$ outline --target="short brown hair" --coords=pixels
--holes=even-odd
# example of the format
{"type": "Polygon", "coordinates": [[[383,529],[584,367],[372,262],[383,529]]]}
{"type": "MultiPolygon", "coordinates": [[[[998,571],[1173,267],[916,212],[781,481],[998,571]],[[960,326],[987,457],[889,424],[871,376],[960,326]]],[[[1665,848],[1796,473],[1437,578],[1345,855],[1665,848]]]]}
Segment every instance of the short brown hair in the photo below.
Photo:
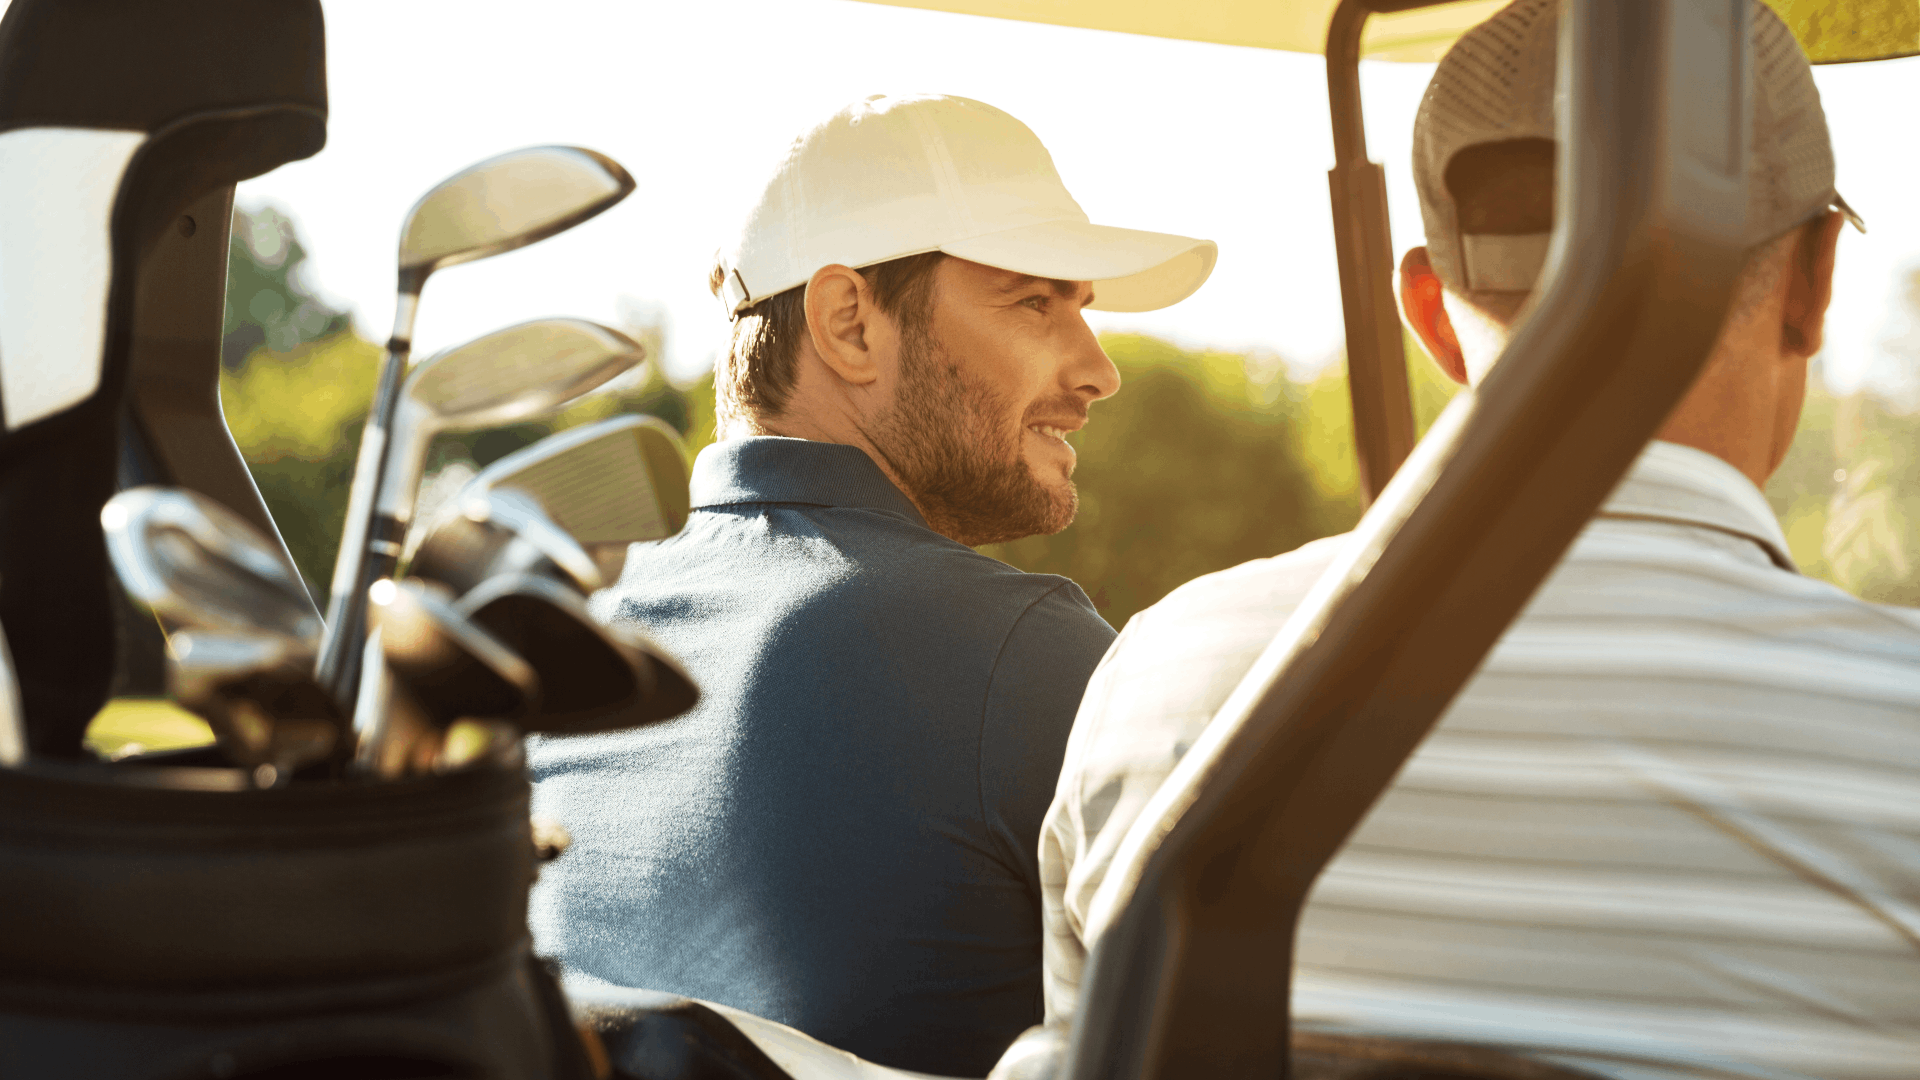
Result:
{"type": "MultiPolygon", "coordinates": [[[[757,430],[759,420],[777,416],[785,409],[795,384],[801,345],[808,333],[804,304],[806,285],[800,285],[762,300],[736,317],[726,351],[715,370],[716,409],[720,422],[740,421],[757,430]]],[[[858,270],[871,287],[878,308],[911,332],[924,329],[930,313],[934,269],[947,257],[936,250],[883,262],[858,270]]],[[[723,263],[716,261],[709,278],[710,288],[717,296],[726,272],[723,263]]]]}

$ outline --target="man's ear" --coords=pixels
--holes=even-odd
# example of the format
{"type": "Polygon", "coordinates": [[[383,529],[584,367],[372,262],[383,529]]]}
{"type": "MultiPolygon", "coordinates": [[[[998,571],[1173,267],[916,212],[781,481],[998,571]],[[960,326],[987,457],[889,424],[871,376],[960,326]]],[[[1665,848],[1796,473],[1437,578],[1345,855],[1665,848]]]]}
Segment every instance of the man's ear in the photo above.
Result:
{"type": "Polygon", "coordinates": [[[1832,283],[1837,255],[1837,242],[1844,219],[1842,212],[1830,209],[1824,217],[1803,228],[1796,242],[1788,270],[1787,292],[1782,310],[1782,348],[1791,355],[1804,358],[1813,356],[1822,347],[1825,315],[1832,296],[1832,283]]]}
{"type": "Polygon", "coordinates": [[[1400,293],[1405,319],[1428,352],[1449,378],[1463,385],[1468,379],[1465,361],[1442,299],[1444,286],[1431,267],[1427,248],[1420,246],[1407,251],[1400,266],[1400,293]]]}
{"type": "Polygon", "coordinates": [[[875,307],[867,280],[856,271],[838,263],[817,270],[806,286],[804,305],[807,328],[813,349],[830,370],[845,382],[864,386],[874,381],[879,374],[868,339],[875,307]]]}

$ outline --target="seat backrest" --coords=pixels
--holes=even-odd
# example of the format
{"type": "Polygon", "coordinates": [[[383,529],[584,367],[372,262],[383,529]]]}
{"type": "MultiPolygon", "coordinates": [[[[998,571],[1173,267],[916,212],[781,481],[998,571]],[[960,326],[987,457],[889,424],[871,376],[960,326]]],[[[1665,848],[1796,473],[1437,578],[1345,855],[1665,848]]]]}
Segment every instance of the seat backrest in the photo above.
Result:
{"type": "Polygon", "coordinates": [[[84,727],[106,698],[117,648],[99,511],[115,487],[122,440],[144,443],[132,457],[150,469],[142,480],[195,487],[272,528],[220,417],[216,394],[230,205],[234,183],[318,151],[325,139],[324,37],[318,0],[262,4],[246,0],[183,0],[161,5],[108,0],[15,0],[0,21],[0,616],[13,647],[30,750],[37,756],[79,758],[84,727]]]}

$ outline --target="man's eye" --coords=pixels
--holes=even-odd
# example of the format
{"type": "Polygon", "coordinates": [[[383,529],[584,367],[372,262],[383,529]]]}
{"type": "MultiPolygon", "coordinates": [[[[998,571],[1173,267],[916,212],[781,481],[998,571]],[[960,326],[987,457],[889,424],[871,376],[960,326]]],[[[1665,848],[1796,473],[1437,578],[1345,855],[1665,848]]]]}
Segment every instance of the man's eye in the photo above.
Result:
{"type": "Polygon", "coordinates": [[[1043,312],[1047,310],[1051,298],[1044,295],[1037,295],[1021,300],[1022,304],[1034,310],[1043,312]]]}

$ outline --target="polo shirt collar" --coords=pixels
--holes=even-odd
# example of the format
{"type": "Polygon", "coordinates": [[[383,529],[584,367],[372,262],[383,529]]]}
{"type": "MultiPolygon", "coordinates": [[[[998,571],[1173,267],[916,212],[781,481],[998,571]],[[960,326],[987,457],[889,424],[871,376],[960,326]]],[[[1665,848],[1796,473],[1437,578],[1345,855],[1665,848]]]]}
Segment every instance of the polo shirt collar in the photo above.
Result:
{"type": "Polygon", "coordinates": [[[699,509],[757,503],[782,503],[869,510],[896,515],[924,528],[927,522],[910,500],[894,485],[862,449],[848,445],[774,436],[751,436],[711,444],[698,454],[690,479],[692,508],[699,509]]]}
{"type": "Polygon", "coordinates": [[[1745,538],[1760,546],[1779,568],[1797,572],[1781,527],[1764,494],[1738,469],[1716,456],[1691,447],[1657,440],[1651,442],[1601,509],[1599,516],[1662,521],[1705,527],[1745,538]]]}

